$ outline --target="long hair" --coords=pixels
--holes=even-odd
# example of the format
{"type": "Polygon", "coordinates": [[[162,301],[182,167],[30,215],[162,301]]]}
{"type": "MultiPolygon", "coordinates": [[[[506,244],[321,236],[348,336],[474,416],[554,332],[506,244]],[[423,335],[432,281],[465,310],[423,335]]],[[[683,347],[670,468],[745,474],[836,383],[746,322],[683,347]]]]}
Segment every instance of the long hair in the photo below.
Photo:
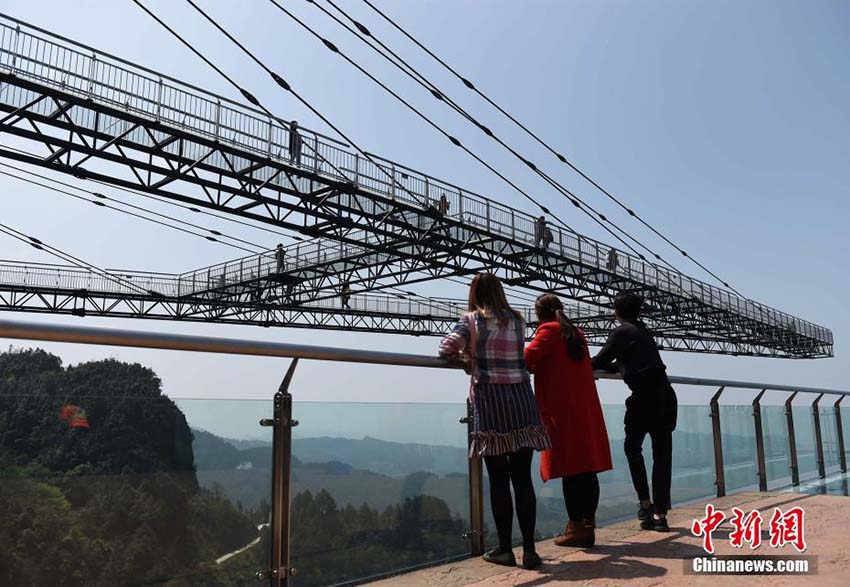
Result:
{"type": "Polygon", "coordinates": [[[555,294],[547,293],[538,297],[535,302],[535,310],[539,321],[557,320],[561,327],[561,333],[564,340],[568,355],[573,361],[582,362],[588,354],[587,347],[577,328],[567,316],[561,301],[555,294]]]}
{"type": "Polygon", "coordinates": [[[499,319],[500,324],[504,325],[510,318],[522,319],[521,314],[512,308],[507,301],[501,281],[493,274],[486,272],[479,272],[473,279],[470,285],[468,303],[468,311],[477,313],[488,319],[495,317],[499,319]]]}

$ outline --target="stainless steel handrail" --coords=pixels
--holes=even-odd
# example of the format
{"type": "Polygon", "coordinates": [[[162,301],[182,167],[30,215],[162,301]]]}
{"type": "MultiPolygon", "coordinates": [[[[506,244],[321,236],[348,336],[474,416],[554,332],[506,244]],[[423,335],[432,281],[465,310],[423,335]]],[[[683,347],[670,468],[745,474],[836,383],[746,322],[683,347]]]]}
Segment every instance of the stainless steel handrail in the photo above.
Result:
{"type": "MultiPolygon", "coordinates": [[[[432,356],[333,347],[329,347],[229,338],[137,331],[132,330],[0,320],[0,338],[115,346],[262,356],[431,368],[460,369],[460,365],[432,356]]],[[[721,387],[838,395],[850,395],[850,390],[839,390],[758,382],[750,382],[669,375],[671,383],[690,386],[721,387]]],[[[617,373],[596,372],[597,379],[621,379],[617,373]]]]}

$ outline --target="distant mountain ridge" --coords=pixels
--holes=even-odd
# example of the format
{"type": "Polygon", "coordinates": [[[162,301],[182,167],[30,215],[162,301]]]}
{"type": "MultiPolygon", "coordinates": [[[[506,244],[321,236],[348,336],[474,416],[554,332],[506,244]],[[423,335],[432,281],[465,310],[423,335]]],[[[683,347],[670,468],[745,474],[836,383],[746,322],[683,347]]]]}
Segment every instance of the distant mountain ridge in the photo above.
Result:
{"type": "MultiPolygon", "coordinates": [[[[468,465],[466,451],[457,447],[385,441],[368,436],[361,439],[354,439],[323,436],[314,438],[293,439],[293,460],[300,465],[306,463],[341,463],[355,469],[362,469],[389,476],[401,476],[423,471],[439,474],[464,473],[468,465]]],[[[250,448],[236,448],[240,441],[221,437],[201,429],[193,429],[194,440],[193,445],[196,467],[201,470],[244,468],[250,462],[250,467],[264,469],[270,467],[272,450],[270,444],[255,446],[256,441],[251,441],[250,448]]]]}

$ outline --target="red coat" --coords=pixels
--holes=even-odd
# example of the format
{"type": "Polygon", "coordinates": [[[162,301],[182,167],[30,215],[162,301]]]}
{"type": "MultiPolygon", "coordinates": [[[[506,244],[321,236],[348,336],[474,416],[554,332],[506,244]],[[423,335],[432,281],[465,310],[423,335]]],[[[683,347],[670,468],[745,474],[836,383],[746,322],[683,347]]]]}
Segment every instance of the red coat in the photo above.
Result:
{"type": "MultiPolygon", "coordinates": [[[[528,368],[534,375],[534,388],[541,418],[548,431],[552,445],[551,449],[542,452],[540,469],[543,481],[586,472],[599,472],[613,469],[607,432],[594,378],[589,353],[582,362],[573,361],[568,355],[558,321],[541,323],[534,338],[525,349],[525,358],[528,368]]],[[[584,333],[579,329],[580,334],[584,339],[584,333]]]]}

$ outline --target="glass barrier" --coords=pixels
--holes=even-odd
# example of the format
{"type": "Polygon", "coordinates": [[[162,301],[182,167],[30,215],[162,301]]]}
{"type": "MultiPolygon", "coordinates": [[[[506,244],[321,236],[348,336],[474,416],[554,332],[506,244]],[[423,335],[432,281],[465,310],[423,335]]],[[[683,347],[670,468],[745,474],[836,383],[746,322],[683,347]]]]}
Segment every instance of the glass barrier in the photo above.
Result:
{"type": "Polygon", "coordinates": [[[788,431],[787,419],[784,406],[762,405],[761,410],[765,460],[765,470],[769,488],[786,485],[791,484],[788,431]]]}
{"type": "Polygon", "coordinates": [[[805,400],[808,400],[807,405],[793,406],[793,413],[799,474],[801,481],[817,475],[817,458],[815,444],[812,409],[810,404],[813,398],[806,396],[805,400]]]}
{"type": "Polygon", "coordinates": [[[844,441],[845,454],[847,459],[850,459],[850,402],[847,406],[842,403],[840,409],[842,425],[842,433],[844,441]]]}
{"type": "MultiPolygon", "coordinates": [[[[714,462],[711,424],[708,406],[680,405],[677,428],[673,435],[673,473],[671,495],[674,504],[681,503],[714,494],[714,462]]],[[[603,409],[610,442],[613,470],[599,474],[600,498],[596,521],[599,526],[636,516],[638,502],[632,483],[626,458],[623,449],[624,434],[623,423],[626,408],[621,404],[605,404],[603,409]]],[[[567,519],[561,480],[557,479],[542,483],[539,472],[539,454],[536,454],[532,465],[532,472],[537,500],[537,520],[536,531],[538,539],[549,539],[563,532],[567,519]]],[[[492,518],[489,508],[489,498],[485,498],[486,541],[489,546],[497,542],[492,518]]],[[[644,442],[643,452],[649,478],[651,479],[652,455],[651,442],[648,435],[644,442]]],[[[513,536],[516,543],[520,541],[519,528],[515,525],[513,536]]],[[[487,481],[485,468],[485,496],[487,496],[487,481]]]]}
{"type": "Polygon", "coordinates": [[[722,437],[725,480],[725,484],[727,492],[758,485],[758,480],[756,457],[756,447],[753,409],[751,405],[720,405],[720,417],[722,437]]]}
{"type": "Polygon", "coordinates": [[[294,401],[293,416],[300,424],[293,429],[292,486],[292,563],[298,572],[293,582],[299,587],[335,584],[403,570],[469,555],[470,544],[462,535],[469,530],[469,491],[466,425],[458,421],[467,414],[465,404],[361,403],[315,403],[294,401]]]}
{"type": "Polygon", "coordinates": [[[160,585],[168,587],[214,587],[259,585],[253,574],[269,565],[265,529],[269,514],[269,453],[256,448],[267,440],[257,424],[259,413],[268,414],[270,402],[173,400],[161,394],[159,380],[150,369],[106,360],[63,369],[53,356],[37,351],[0,354],[0,518],[0,583],[5,585],[50,586],[103,586],[160,585]]]}
{"type": "MultiPolygon", "coordinates": [[[[0,520],[0,584],[19,585],[214,587],[260,585],[254,573],[269,569],[272,460],[272,431],[258,423],[272,416],[272,400],[171,399],[163,394],[160,381],[151,369],[107,359],[64,368],[56,356],[33,350],[0,353],[0,520]]],[[[470,498],[464,404],[392,403],[339,403],[294,401],[293,416],[300,424],[292,429],[291,510],[293,583],[298,587],[317,587],[358,581],[469,556],[470,498]]],[[[674,505],[714,495],[715,479],[712,429],[709,406],[680,405],[673,445],[672,498],[674,505]]],[[[637,503],[623,450],[623,404],[603,405],[615,469],[600,475],[601,496],[597,519],[599,525],[634,517],[637,503]]],[[[752,405],[720,405],[727,492],[757,484],[752,405]]],[[[774,488],[788,482],[789,470],[787,425],[783,406],[765,405],[762,410],[767,479],[774,488]]],[[[538,499],[537,539],[547,539],[563,531],[566,517],[560,480],[540,482],[538,454],[532,472],[538,499]]],[[[793,408],[801,478],[812,478],[817,474],[811,402],[793,408]]],[[[820,406],[821,432],[827,472],[833,472],[839,463],[834,406],[820,406]]],[[[483,498],[486,544],[496,544],[485,470],[483,498]]],[[[368,370],[396,370],[399,377],[405,367],[363,367],[363,382],[374,381],[368,370]]],[[[653,465],[650,438],[645,439],[644,458],[649,471],[653,465]]],[[[842,415],[847,435],[850,425],[847,408],[842,415]]],[[[277,389],[277,378],[267,388],[277,389]]]]}
{"type": "Polygon", "coordinates": [[[839,456],[838,443],[835,422],[835,409],[833,406],[820,404],[819,409],[819,414],[825,470],[827,474],[836,471],[839,465],[839,456]]]}

